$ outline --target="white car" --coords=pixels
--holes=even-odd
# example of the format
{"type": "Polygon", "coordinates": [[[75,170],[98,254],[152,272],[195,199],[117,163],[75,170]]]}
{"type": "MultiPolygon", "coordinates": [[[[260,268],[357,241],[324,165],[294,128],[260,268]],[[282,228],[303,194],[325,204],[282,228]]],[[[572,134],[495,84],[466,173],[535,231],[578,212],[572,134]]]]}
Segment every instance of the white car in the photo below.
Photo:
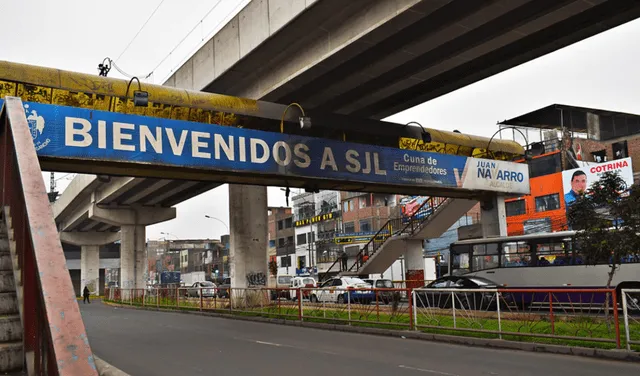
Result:
{"type": "MultiPolygon", "coordinates": [[[[316,280],[312,277],[294,277],[289,284],[292,289],[304,288],[302,289],[308,288],[312,288],[317,286],[316,280]]],[[[303,290],[302,293],[303,299],[309,299],[311,294],[311,290],[303,290]]],[[[297,300],[297,290],[292,290],[290,294],[292,300],[297,300]]]]}
{"type": "Polygon", "coordinates": [[[312,290],[310,298],[311,302],[321,302],[344,303],[369,303],[375,299],[375,295],[372,290],[367,290],[373,287],[360,278],[352,277],[341,277],[339,278],[333,278],[325,282],[316,289],[312,290]]]}
{"type": "Polygon", "coordinates": [[[200,282],[196,282],[191,286],[187,288],[185,293],[186,297],[200,297],[200,293],[204,297],[214,297],[216,294],[216,290],[217,286],[213,282],[207,281],[202,281],[200,282]]]}

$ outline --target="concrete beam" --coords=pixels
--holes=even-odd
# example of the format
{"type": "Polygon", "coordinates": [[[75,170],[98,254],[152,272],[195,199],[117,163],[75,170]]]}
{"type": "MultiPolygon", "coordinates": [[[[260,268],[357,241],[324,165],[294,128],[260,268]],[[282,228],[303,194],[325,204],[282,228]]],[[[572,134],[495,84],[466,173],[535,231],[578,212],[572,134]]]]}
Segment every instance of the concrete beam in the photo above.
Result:
{"type": "Polygon", "coordinates": [[[134,208],[130,207],[124,208],[103,208],[93,203],[89,208],[89,219],[116,226],[131,225],[150,225],[170,220],[176,218],[176,208],[156,208],[144,207],[134,208]]]}
{"type": "Polygon", "coordinates": [[[186,191],[190,188],[198,184],[200,182],[192,181],[186,181],[183,183],[176,187],[161,194],[154,194],[152,200],[147,200],[146,205],[155,205],[172,196],[182,191],[186,191]]]}
{"type": "Polygon", "coordinates": [[[91,193],[96,187],[100,185],[96,175],[90,175],[78,174],[67,187],[57,201],[53,203],[52,210],[56,221],[63,213],[74,209],[74,205],[79,197],[80,196],[91,193]]]}
{"type": "Polygon", "coordinates": [[[172,180],[164,179],[154,183],[148,187],[135,194],[122,203],[128,205],[135,204],[140,200],[152,194],[163,187],[172,182],[172,180]]]}
{"type": "Polygon", "coordinates": [[[92,202],[99,204],[112,202],[132,188],[144,181],[144,179],[142,178],[120,177],[122,178],[115,178],[106,185],[92,193],[92,202]]]}
{"type": "Polygon", "coordinates": [[[87,219],[88,219],[88,214],[86,210],[82,208],[82,204],[77,206],[81,209],[74,213],[70,213],[65,219],[65,221],[61,222],[58,227],[58,231],[70,231],[74,229],[87,219]]]}
{"type": "Polygon", "coordinates": [[[97,232],[93,231],[89,232],[66,232],[64,231],[60,233],[60,240],[64,243],[72,244],[78,246],[99,246],[113,243],[116,241],[120,240],[120,233],[116,232],[97,232]]]}

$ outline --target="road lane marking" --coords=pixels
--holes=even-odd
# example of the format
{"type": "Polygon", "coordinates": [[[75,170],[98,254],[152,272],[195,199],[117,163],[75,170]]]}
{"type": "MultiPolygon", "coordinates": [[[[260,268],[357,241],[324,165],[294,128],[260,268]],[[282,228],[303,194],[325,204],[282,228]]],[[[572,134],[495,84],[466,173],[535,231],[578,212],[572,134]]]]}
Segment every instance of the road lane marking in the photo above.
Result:
{"type": "Polygon", "coordinates": [[[401,365],[397,366],[400,368],[411,370],[428,373],[440,375],[445,376],[460,376],[458,375],[444,372],[419,368],[412,367],[401,365]]]}
{"type": "Polygon", "coordinates": [[[261,344],[274,346],[278,347],[282,347],[283,345],[275,343],[268,342],[255,340],[256,343],[261,344]]]}

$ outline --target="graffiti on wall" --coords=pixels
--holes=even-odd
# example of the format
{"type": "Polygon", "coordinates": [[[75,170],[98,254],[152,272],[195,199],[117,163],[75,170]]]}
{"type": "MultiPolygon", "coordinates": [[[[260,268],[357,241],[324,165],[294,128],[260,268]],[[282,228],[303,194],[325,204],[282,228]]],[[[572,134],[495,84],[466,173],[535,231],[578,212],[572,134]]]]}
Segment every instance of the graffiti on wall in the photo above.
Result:
{"type": "Polygon", "coordinates": [[[246,275],[246,277],[248,286],[266,286],[266,276],[264,273],[260,272],[251,272],[246,275]]]}

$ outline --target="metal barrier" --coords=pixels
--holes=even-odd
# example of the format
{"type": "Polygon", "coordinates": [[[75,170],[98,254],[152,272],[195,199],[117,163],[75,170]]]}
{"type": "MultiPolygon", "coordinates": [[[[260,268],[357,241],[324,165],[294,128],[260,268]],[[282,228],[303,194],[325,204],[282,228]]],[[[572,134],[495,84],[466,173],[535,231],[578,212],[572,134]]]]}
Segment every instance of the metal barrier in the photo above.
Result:
{"type": "Polygon", "coordinates": [[[618,311],[612,303],[616,300],[616,291],[607,289],[420,289],[414,290],[414,324],[417,329],[429,331],[436,330],[440,331],[492,334],[501,339],[523,337],[571,341],[609,343],[620,349],[620,329],[618,311]]]}
{"type": "Polygon", "coordinates": [[[640,289],[621,289],[623,317],[625,332],[625,341],[627,350],[632,350],[632,346],[636,345],[640,351],[640,289]]]}
{"type": "Polygon", "coordinates": [[[97,375],[94,359],[88,341],[59,237],[42,177],[40,168],[22,101],[18,98],[6,97],[0,120],[0,134],[2,175],[0,185],[4,220],[7,224],[14,271],[16,275],[16,287],[23,330],[24,354],[28,374],[47,375],[97,375]]]}
{"type": "Polygon", "coordinates": [[[605,289],[390,289],[366,288],[362,289],[344,288],[256,288],[215,290],[212,294],[203,293],[207,288],[191,289],[159,289],[112,291],[105,295],[112,301],[124,304],[153,306],[161,308],[195,310],[313,322],[322,322],[424,331],[439,334],[450,334],[502,339],[612,348],[623,348],[618,311],[623,310],[627,350],[640,349],[640,290],[623,290],[620,306],[616,310],[613,302],[619,300],[615,290],[605,289]]]}

